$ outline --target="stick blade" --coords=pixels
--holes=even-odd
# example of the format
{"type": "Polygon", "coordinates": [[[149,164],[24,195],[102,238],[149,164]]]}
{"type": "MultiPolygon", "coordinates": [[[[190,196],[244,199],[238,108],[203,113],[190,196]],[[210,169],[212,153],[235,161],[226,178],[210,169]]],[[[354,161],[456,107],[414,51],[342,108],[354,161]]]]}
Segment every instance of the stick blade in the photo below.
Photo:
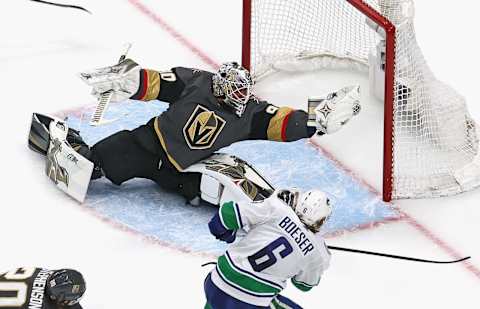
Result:
{"type": "Polygon", "coordinates": [[[109,91],[102,94],[98,102],[95,110],[91,117],[90,124],[92,126],[99,126],[103,124],[109,123],[114,121],[103,121],[103,118],[106,110],[111,100],[113,93],[112,91],[109,91]]]}

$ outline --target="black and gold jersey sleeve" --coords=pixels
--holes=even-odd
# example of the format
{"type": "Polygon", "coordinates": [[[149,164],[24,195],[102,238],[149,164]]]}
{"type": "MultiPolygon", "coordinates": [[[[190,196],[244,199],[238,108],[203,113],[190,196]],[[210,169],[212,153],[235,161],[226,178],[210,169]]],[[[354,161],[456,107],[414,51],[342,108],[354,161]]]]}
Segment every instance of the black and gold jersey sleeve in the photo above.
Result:
{"type": "Polygon", "coordinates": [[[294,141],[312,136],[315,130],[307,126],[308,115],[305,111],[299,110],[295,110],[289,107],[278,107],[269,103],[264,101],[260,101],[257,110],[252,119],[250,139],[261,139],[285,142],[294,141]]]}
{"type": "Polygon", "coordinates": [[[157,99],[169,103],[174,103],[179,99],[187,84],[189,84],[195,77],[196,73],[202,71],[194,69],[179,67],[175,67],[168,71],[159,71],[148,69],[140,69],[140,83],[138,91],[130,99],[145,101],[148,101],[157,99]]]}

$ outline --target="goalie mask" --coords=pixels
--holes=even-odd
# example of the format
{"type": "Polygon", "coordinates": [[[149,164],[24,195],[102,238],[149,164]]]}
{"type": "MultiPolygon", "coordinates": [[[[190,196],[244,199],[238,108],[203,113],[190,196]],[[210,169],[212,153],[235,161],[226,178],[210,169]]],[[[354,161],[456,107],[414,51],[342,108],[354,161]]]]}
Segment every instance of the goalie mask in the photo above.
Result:
{"type": "Polygon", "coordinates": [[[81,299],[86,289],[86,284],[82,275],[77,271],[70,269],[63,269],[54,272],[48,279],[47,283],[46,292],[52,301],[56,302],[60,306],[73,306],[78,303],[81,299]]]}
{"type": "Polygon", "coordinates": [[[222,64],[217,73],[213,75],[212,79],[213,83],[213,94],[217,97],[224,97],[224,103],[234,109],[235,113],[238,117],[242,116],[245,110],[247,104],[252,94],[251,94],[253,83],[251,76],[248,70],[245,69],[235,62],[228,62],[223,64],[222,64]]]}
{"type": "Polygon", "coordinates": [[[306,226],[309,230],[315,233],[319,232],[320,228],[328,219],[332,211],[330,204],[330,200],[324,192],[317,190],[310,190],[300,195],[294,209],[296,213],[300,219],[306,226]]]}

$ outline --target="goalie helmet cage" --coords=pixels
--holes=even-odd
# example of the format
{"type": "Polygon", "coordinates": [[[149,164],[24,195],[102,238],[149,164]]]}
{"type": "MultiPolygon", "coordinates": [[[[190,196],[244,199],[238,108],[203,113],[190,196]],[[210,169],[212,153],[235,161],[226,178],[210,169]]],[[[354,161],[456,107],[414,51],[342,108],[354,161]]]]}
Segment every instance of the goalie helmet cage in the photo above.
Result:
{"type": "Polygon", "coordinates": [[[428,67],[416,40],[413,23],[414,9],[412,0],[243,0],[243,33],[242,62],[244,67],[248,68],[256,79],[271,72],[280,70],[297,71],[327,68],[348,68],[374,71],[375,58],[371,55],[373,50],[382,53],[380,65],[382,78],[380,87],[384,102],[383,185],[383,199],[436,197],[456,194],[477,187],[480,183],[480,161],[478,157],[478,143],[476,125],[469,115],[464,99],[451,88],[436,79],[428,67]]]}

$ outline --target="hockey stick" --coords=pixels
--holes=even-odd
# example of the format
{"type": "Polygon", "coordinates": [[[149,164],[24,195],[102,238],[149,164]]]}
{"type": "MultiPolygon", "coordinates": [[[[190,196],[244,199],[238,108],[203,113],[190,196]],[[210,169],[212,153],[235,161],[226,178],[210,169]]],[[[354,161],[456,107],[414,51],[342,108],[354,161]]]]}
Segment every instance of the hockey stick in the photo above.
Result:
{"type": "Polygon", "coordinates": [[[470,256],[455,260],[447,261],[440,261],[423,259],[403,256],[388,254],[376,252],[360,250],[340,247],[332,246],[326,246],[330,249],[333,250],[364,254],[378,256],[391,258],[411,261],[429,263],[441,264],[445,264],[456,263],[464,261],[471,258],[470,256]]]}
{"type": "Polygon", "coordinates": [[[90,14],[92,14],[90,11],[80,6],[75,5],[63,4],[56,3],[42,0],[31,0],[29,1],[45,4],[62,7],[66,8],[70,8],[77,9],[84,11],[90,14]]]}
{"type": "MultiPolygon", "coordinates": [[[[401,256],[376,252],[360,250],[340,247],[332,246],[326,246],[330,249],[333,250],[364,254],[378,256],[391,258],[411,261],[427,263],[444,264],[448,264],[461,262],[467,260],[471,258],[470,256],[455,260],[447,261],[441,261],[429,260],[417,258],[401,256]]],[[[208,262],[200,266],[204,267],[211,264],[217,265],[216,262],[208,262]]]]}
{"type": "MultiPolygon", "coordinates": [[[[111,100],[113,93],[112,89],[103,93],[100,98],[96,108],[92,116],[90,123],[90,125],[94,126],[98,126],[107,124],[115,121],[119,119],[118,118],[110,120],[103,120],[103,117],[106,110],[111,100]]],[[[124,53],[120,57],[118,62],[120,62],[124,60],[132,44],[127,42],[124,53]]]]}

